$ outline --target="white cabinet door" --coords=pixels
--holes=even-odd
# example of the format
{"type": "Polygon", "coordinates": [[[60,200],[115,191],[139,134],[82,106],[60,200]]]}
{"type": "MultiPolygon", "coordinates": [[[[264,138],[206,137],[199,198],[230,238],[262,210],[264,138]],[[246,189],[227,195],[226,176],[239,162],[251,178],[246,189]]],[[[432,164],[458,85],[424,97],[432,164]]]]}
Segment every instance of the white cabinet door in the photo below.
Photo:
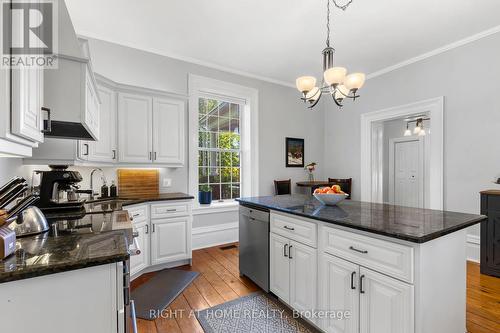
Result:
{"type": "Polygon", "coordinates": [[[289,268],[290,264],[290,260],[288,256],[289,241],[285,238],[270,232],[270,290],[282,300],[288,303],[290,298],[290,272],[289,268]]]}
{"type": "Polygon", "coordinates": [[[191,258],[191,219],[188,215],[184,217],[157,219],[151,220],[152,229],[151,240],[151,264],[154,265],[185,259],[191,258]]]}
{"type": "Polygon", "coordinates": [[[184,101],[162,98],[155,98],[153,102],[153,142],[154,162],[156,163],[182,166],[184,164],[185,146],[185,105],[184,101]]]}
{"type": "Polygon", "coordinates": [[[319,302],[319,309],[324,310],[341,310],[350,311],[350,318],[342,320],[335,318],[325,318],[321,320],[320,327],[325,331],[331,333],[354,333],[358,332],[359,309],[359,293],[358,288],[359,270],[359,266],[355,264],[339,258],[327,254],[323,254],[320,259],[319,268],[319,290],[318,294],[319,302]]]}
{"type": "Polygon", "coordinates": [[[92,77],[88,66],[85,66],[85,103],[84,119],[84,123],[88,130],[95,140],[99,140],[100,114],[99,116],[100,103],[97,94],[96,88],[92,80],[92,77]]]}
{"type": "Polygon", "coordinates": [[[317,250],[313,248],[294,241],[289,241],[289,245],[288,254],[290,262],[290,297],[289,304],[293,309],[301,311],[316,309],[317,277],[317,250]]]}
{"type": "Polygon", "coordinates": [[[149,226],[149,222],[145,222],[134,225],[135,229],[138,233],[137,241],[141,252],[139,255],[135,255],[130,257],[130,265],[131,275],[134,275],[138,273],[149,266],[150,257],[149,226]]]}
{"type": "Polygon", "coordinates": [[[360,292],[360,333],[414,333],[414,288],[413,286],[365,268],[361,267],[359,284],[360,292]]]}
{"type": "Polygon", "coordinates": [[[44,138],[42,133],[43,125],[42,111],[43,101],[43,69],[35,68],[20,68],[12,70],[11,83],[12,90],[11,94],[12,98],[11,105],[12,124],[11,133],[32,141],[42,143],[44,138]]]}
{"type": "Polygon", "coordinates": [[[150,97],[133,94],[119,93],[118,125],[119,143],[119,161],[127,163],[148,163],[152,162],[152,100],[150,97]]]}
{"type": "Polygon", "coordinates": [[[117,161],[117,123],[116,92],[104,87],[99,87],[98,91],[101,101],[99,116],[99,140],[86,142],[89,146],[88,158],[86,160],[98,162],[112,163],[117,161]]]}

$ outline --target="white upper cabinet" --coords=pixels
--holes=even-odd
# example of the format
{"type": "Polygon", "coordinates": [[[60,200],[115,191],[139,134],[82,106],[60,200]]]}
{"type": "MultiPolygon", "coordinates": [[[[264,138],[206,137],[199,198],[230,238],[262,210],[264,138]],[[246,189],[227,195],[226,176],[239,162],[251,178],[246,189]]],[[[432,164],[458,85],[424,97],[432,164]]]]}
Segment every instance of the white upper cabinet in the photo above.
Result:
{"type": "Polygon", "coordinates": [[[119,161],[126,163],[151,163],[153,159],[152,142],[152,98],[147,96],[125,93],[119,93],[118,129],[119,135],[119,161]]]}
{"type": "Polygon", "coordinates": [[[43,131],[43,118],[42,114],[43,100],[43,76],[43,68],[24,68],[13,69],[12,72],[11,90],[12,88],[11,99],[12,133],[30,141],[42,143],[44,138],[43,131]]]}
{"type": "Polygon", "coordinates": [[[99,115],[99,141],[86,141],[80,142],[79,154],[79,158],[83,160],[107,163],[112,163],[117,162],[118,157],[117,152],[117,94],[112,90],[102,86],[98,86],[98,91],[101,101],[99,115]]]}
{"type": "Polygon", "coordinates": [[[184,101],[162,98],[154,98],[153,103],[153,158],[155,163],[181,166],[184,164],[185,146],[185,105],[184,101]]]}
{"type": "Polygon", "coordinates": [[[151,97],[146,95],[126,93],[118,93],[118,101],[118,146],[120,163],[155,164],[167,165],[174,167],[183,166],[185,158],[185,104],[183,100],[155,97],[151,97]]]}

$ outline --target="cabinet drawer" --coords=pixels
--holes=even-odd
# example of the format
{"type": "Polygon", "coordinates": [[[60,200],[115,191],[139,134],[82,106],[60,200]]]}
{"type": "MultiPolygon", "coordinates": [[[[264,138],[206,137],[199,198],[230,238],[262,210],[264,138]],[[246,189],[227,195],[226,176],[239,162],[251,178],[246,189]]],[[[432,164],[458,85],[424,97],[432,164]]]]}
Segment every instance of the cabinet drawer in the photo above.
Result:
{"type": "Polygon", "coordinates": [[[358,234],[337,229],[321,226],[320,232],[322,239],[322,244],[324,252],[334,255],[353,262],[363,266],[413,284],[414,275],[414,248],[358,234]]]}
{"type": "Polygon", "coordinates": [[[190,203],[186,202],[174,202],[170,203],[160,203],[151,205],[151,218],[161,218],[179,216],[186,216],[190,214],[190,203]]]}
{"type": "Polygon", "coordinates": [[[287,216],[274,213],[271,213],[271,231],[275,233],[304,244],[317,248],[317,227],[316,223],[304,221],[303,220],[286,215],[287,216]]]}
{"type": "Polygon", "coordinates": [[[146,221],[149,219],[148,205],[140,205],[142,206],[137,206],[125,207],[125,208],[128,212],[130,217],[131,217],[134,224],[146,221]]]}

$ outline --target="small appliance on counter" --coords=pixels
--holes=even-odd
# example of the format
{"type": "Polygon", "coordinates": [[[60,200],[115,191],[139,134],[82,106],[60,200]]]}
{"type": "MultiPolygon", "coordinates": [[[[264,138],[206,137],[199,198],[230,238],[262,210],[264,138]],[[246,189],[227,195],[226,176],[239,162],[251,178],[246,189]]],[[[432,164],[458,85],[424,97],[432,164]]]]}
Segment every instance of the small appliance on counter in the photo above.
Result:
{"type": "Polygon", "coordinates": [[[67,170],[68,166],[66,165],[49,165],[50,171],[35,171],[35,174],[40,175],[39,186],[39,193],[40,199],[36,205],[38,207],[43,211],[64,210],[82,210],[85,201],[74,194],[80,192],[78,184],[84,179],[78,171],[73,171],[67,170]]]}
{"type": "Polygon", "coordinates": [[[2,237],[5,244],[5,239],[13,233],[15,242],[15,236],[31,235],[41,233],[48,230],[48,223],[41,211],[36,207],[31,206],[39,200],[38,196],[31,194],[26,196],[28,185],[24,179],[16,177],[0,188],[0,226],[3,230],[2,237]],[[17,202],[13,204],[16,200],[17,202]]]}
{"type": "Polygon", "coordinates": [[[2,226],[4,227],[0,227],[0,261],[4,259],[14,253],[15,251],[16,236],[15,232],[8,228],[8,227],[2,226]]]}

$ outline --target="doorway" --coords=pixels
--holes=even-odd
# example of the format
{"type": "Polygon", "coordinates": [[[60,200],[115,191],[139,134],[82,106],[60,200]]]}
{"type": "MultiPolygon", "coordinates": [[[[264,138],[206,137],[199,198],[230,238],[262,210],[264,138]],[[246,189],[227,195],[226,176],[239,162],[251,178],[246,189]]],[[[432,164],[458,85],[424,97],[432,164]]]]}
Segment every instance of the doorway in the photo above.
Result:
{"type": "Polygon", "coordinates": [[[425,147],[423,137],[402,137],[390,139],[388,147],[389,152],[388,169],[389,167],[388,178],[388,202],[392,204],[403,206],[423,208],[425,200],[424,180],[426,175],[425,171],[425,162],[424,158],[425,152],[425,147]]]}
{"type": "MultiPolygon", "coordinates": [[[[390,202],[389,192],[383,190],[389,188],[389,172],[384,170],[384,165],[391,165],[383,162],[388,154],[388,144],[384,144],[387,137],[384,133],[384,122],[395,122],[399,121],[403,124],[406,119],[417,117],[423,114],[427,115],[432,121],[432,135],[427,135],[424,139],[424,160],[423,175],[419,178],[419,182],[424,181],[424,196],[421,200],[421,193],[417,194],[420,207],[443,210],[443,165],[444,109],[444,97],[439,97],[431,99],[381,110],[362,114],[361,119],[361,200],[369,202],[390,202]]],[[[406,130],[402,124],[399,128],[399,134],[391,138],[402,138],[406,130]]]]}

